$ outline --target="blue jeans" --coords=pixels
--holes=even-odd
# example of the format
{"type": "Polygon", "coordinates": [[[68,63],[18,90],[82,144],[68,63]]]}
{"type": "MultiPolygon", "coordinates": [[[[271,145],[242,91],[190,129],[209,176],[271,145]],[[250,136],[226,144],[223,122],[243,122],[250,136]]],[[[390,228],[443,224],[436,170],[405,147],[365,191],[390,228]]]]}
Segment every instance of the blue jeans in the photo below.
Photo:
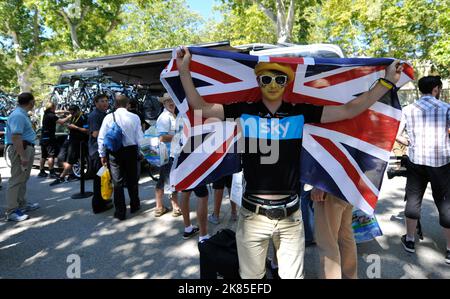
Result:
{"type": "Polygon", "coordinates": [[[314,215],[313,202],[311,199],[311,191],[305,191],[303,190],[303,186],[302,184],[300,193],[301,205],[302,216],[304,225],[305,237],[305,244],[309,243],[314,242],[314,215]]]}

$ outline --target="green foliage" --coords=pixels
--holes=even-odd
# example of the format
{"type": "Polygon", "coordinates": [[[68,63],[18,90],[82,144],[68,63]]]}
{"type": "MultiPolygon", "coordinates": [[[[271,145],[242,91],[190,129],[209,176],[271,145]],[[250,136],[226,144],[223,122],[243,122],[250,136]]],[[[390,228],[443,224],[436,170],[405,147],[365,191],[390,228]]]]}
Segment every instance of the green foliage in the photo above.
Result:
{"type": "MultiPolygon", "coordinates": [[[[222,0],[223,8],[228,9],[229,13],[235,18],[242,19],[238,22],[241,30],[253,32],[254,31],[258,32],[264,28],[254,27],[260,25],[257,23],[264,23],[271,22],[275,36],[277,35],[276,29],[277,25],[277,6],[275,0],[222,0]],[[273,19],[269,18],[267,14],[263,11],[262,6],[273,16],[273,19]],[[254,22],[246,22],[249,18],[253,18],[254,22]]],[[[292,36],[290,42],[295,43],[304,44],[308,43],[309,32],[312,25],[310,14],[315,12],[311,8],[321,3],[321,0],[294,0],[294,25],[292,31],[292,36]]],[[[290,4],[290,0],[282,0],[286,15],[290,4]]],[[[232,31],[239,31],[238,27],[232,31]]],[[[277,38],[276,37],[273,43],[276,43],[277,38]]]]}
{"type": "MultiPolygon", "coordinates": [[[[34,19],[35,11],[27,7],[22,0],[3,0],[0,4],[0,36],[3,41],[3,50],[8,54],[14,54],[13,43],[13,33],[20,44],[20,49],[18,49],[19,53],[26,56],[32,56],[37,54],[41,49],[41,43],[35,43],[35,32],[34,19]]],[[[38,22],[36,30],[38,36],[41,32],[42,28],[38,22]]]]}
{"type": "Polygon", "coordinates": [[[16,74],[14,70],[15,69],[10,66],[13,64],[11,58],[0,50],[0,90],[6,91],[9,92],[17,92],[17,90],[14,90],[17,81],[16,74]]]}
{"type": "Polygon", "coordinates": [[[439,38],[437,39],[436,43],[432,44],[430,48],[430,57],[436,68],[436,70],[441,76],[449,78],[450,76],[450,5],[449,1],[445,1],[447,4],[442,6],[442,10],[438,18],[437,17],[438,29],[437,34],[439,38]]]}
{"type": "Polygon", "coordinates": [[[228,40],[235,45],[253,43],[276,43],[277,38],[276,33],[276,28],[272,21],[254,4],[242,10],[240,6],[232,7],[234,6],[223,5],[217,8],[221,12],[223,19],[220,23],[211,22],[207,25],[203,35],[205,40],[214,41],[228,40]]]}
{"type": "Polygon", "coordinates": [[[118,27],[108,36],[106,45],[108,45],[107,53],[125,53],[172,47],[182,44],[193,44],[200,43],[199,28],[203,21],[200,15],[188,10],[185,0],[168,0],[166,1],[139,1],[126,5],[125,10],[122,14],[122,25],[118,27]]]}
{"type": "Polygon", "coordinates": [[[3,0],[0,4],[0,30],[1,52],[2,60],[7,63],[6,69],[2,72],[2,76],[10,76],[1,78],[2,85],[1,88],[11,85],[11,78],[18,79],[17,85],[22,89],[30,89],[28,77],[34,65],[42,56],[48,45],[47,39],[43,37],[43,29],[41,16],[36,6],[22,0],[3,0]],[[11,77],[12,70],[16,73],[11,77]]]}
{"type": "Polygon", "coordinates": [[[322,6],[315,7],[315,14],[311,15],[310,23],[315,25],[310,34],[310,42],[328,42],[340,45],[349,56],[369,56],[373,57],[388,56],[411,60],[424,60],[429,59],[430,50],[443,36],[439,34],[440,28],[436,19],[441,18],[445,20],[449,20],[448,7],[448,0],[440,1],[418,0],[376,0],[372,1],[358,0],[331,0],[323,2],[322,6]],[[446,17],[438,17],[446,6],[447,12],[446,17]]]}
{"type": "Polygon", "coordinates": [[[52,40],[58,45],[58,50],[68,52],[79,49],[90,50],[107,49],[104,40],[110,31],[120,24],[120,19],[124,0],[46,0],[29,0],[27,1],[38,7],[44,16],[45,26],[50,29],[50,33],[52,40]],[[71,26],[75,27],[75,37],[71,32],[71,26]],[[79,48],[73,44],[76,37],[79,48]]]}

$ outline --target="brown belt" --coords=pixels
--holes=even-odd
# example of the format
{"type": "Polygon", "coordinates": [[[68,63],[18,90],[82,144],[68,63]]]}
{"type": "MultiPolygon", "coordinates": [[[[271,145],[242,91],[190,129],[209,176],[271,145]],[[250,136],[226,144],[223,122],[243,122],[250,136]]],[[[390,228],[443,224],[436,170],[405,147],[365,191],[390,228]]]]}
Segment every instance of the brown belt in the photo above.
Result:
{"type": "Polygon", "coordinates": [[[24,150],[28,147],[26,146],[30,146],[34,148],[35,145],[34,144],[27,141],[22,141],[24,150]]]}

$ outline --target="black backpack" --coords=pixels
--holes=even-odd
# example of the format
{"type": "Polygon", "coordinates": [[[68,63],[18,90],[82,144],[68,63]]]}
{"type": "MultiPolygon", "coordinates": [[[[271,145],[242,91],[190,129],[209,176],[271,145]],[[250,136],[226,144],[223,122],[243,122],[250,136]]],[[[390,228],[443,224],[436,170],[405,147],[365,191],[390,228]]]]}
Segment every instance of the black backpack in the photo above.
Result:
{"type": "Polygon", "coordinates": [[[222,229],[209,239],[208,240],[198,244],[200,255],[200,279],[217,279],[219,275],[225,279],[240,279],[239,272],[239,265],[236,242],[235,232],[229,229],[222,229]]]}

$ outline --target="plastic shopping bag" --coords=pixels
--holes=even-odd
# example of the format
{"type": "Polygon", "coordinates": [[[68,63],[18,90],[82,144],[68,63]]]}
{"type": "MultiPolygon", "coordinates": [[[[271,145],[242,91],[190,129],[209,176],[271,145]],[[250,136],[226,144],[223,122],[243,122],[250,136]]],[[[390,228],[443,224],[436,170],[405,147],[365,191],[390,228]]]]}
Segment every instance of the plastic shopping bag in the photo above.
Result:
{"type": "Polygon", "coordinates": [[[111,179],[110,171],[107,167],[103,166],[98,172],[97,175],[99,175],[101,179],[101,193],[102,197],[104,200],[108,200],[111,198],[113,191],[113,187],[111,179]]]}
{"type": "Polygon", "coordinates": [[[160,162],[160,166],[167,164],[169,161],[169,152],[168,147],[165,143],[161,142],[159,144],[159,152],[160,162]]]}
{"type": "Polygon", "coordinates": [[[239,206],[241,206],[242,197],[243,191],[243,183],[242,185],[243,177],[243,173],[242,171],[238,173],[234,173],[232,179],[232,183],[230,193],[230,199],[234,202],[239,206]]]}
{"type": "Polygon", "coordinates": [[[159,141],[159,135],[154,127],[149,128],[145,134],[143,139],[139,141],[140,149],[142,154],[148,163],[156,167],[160,167],[163,165],[168,163],[169,159],[169,154],[168,149],[166,144],[159,141]]]}
{"type": "Polygon", "coordinates": [[[361,211],[362,210],[354,209],[352,219],[352,226],[354,233],[355,240],[357,244],[368,241],[372,240],[376,237],[383,235],[380,227],[374,214],[370,216],[361,211]]]}
{"type": "Polygon", "coordinates": [[[140,149],[142,154],[149,164],[150,164],[156,167],[160,167],[161,165],[160,161],[159,138],[158,136],[150,134],[145,134],[143,139],[140,142],[140,149]]]}

